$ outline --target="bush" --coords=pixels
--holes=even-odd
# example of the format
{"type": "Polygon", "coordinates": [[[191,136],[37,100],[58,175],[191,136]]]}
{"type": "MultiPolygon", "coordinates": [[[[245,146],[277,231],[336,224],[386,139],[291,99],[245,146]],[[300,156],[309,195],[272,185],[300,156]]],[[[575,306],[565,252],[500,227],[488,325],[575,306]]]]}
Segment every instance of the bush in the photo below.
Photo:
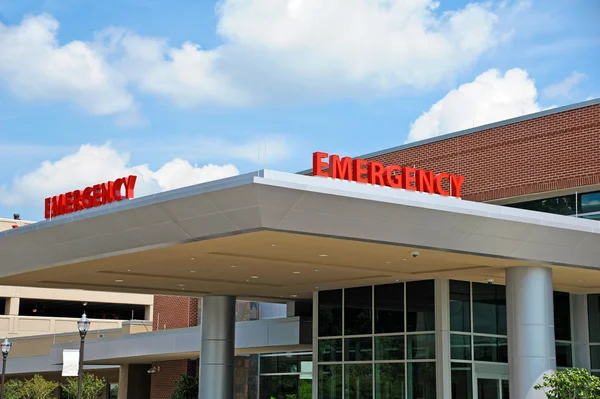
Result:
{"type": "Polygon", "coordinates": [[[573,368],[559,371],[552,374],[543,376],[543,383],[535,386],[534,389],[543,391],[548,399],[594,399],[600,397],[600,378],[593,376],[586,369],[573,368]]]}
{"type": "Polygon", "coordinates": [[[171,398],[172,399],[197,399],[199,392],[199,378],[195,376],[190,376],[185,373],[181,374],[179,379],[175,381],[175,390],[171,398]]]}
{"type": "Polygon", "coordinates": [[[40,375],[35,374],[31,379],[23,381],[21,388],[21,394],[24,396],[14,396],[15,398],[40,399],[48,399],[53,398],[55,390],[59,385],[58,383],[53,381],[49,381],[40,375]]]}
{"type": "MultiPolygon", "coordinates": [[[[82,399],[95,399],[99,397],[106,385],[104,378],[98,377],[93,374],[86,373],[83,375],[82,386],[82,399]]],[[[62,385],[63,390],[71,397],[76,398],[78,389],[78,377],[71,377],[67,379],[67,383],[62,385]]]]}
{"type": "Polygon", "coordinates": [[[16,379],[12,379],[5,382],[4,389],[5,387],[4,398],[7,399],[22,399],[25,397],[24,386],[24,382],[20,380],[16,379]]]}

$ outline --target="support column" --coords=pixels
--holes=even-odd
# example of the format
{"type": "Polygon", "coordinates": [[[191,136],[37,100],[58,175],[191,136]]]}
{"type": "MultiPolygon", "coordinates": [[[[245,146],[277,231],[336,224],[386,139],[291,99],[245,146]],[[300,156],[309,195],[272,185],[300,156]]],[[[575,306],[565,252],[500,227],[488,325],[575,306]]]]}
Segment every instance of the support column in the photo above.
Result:
{"type": "Polygon", "coordinates": [[[451,369],[450,340],[449,289],[449,280],[445,279],[435,279],[435,304],[436,360],[436,397],[439,399],[451,399],[451,369]]]}
{"type": "Polygon", "coordinates": [[[232,296],[208,296],[203,298],[202,319],[202,325],[199,398],[204,399],[233,399],[234,391],[235,311],[236,298],[232,296]]]}
{"type": "Polygon", "coordinates": [[[536,391],[532,388],[538,383],[541,383],[543,375],[555,371],[556,366],[553,307],[552,271],[548,268],[538,267],[511,267],[506,269],[506,286],[509,370],[510,397],[522,399],[545,399],[545,394],[541,391],[536,391]]]}
{"type": "Polygon", "coordinates": [[[120,364],[119,369],[118,392],[118,399],[127,399],[129,376],[129,364],[121,365],[120,364]]]}
{"type": "Polygon", "coordinates": [[[571,329],[573,345],[573,366],[590,370],[591,366],[589,340],[588,312],[587,295],[571,294],[570,298],[571,306],[571,329]]]}

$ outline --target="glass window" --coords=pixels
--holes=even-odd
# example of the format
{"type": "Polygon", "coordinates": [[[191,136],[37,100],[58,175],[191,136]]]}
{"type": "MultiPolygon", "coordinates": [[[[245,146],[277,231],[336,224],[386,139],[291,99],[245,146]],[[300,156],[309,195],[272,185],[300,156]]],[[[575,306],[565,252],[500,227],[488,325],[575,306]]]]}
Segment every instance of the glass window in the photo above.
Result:
{"type": "Polygon", "coordinates": [[[451,363],[451,395],[452,399],[472,399],[473,395],[472,388],[472,368],[471,364],[459,363],[451,363]]]}
{"type": "Polygon", "coordinates": [[[373,371],[372,373],[373,365],[371,364],[345,364],[345,399],[373,399],[373,371]]]}
{"type": "Polygon", "coordinates": [[[506,322],[506,302],[505,287],[500,285],[477,283],[472,283],[473,297],[473,331],[476,333],[499,335],[507,335],[506,322]]]}
{"type": "Polygon", "coordinates": [[[451,331],[471,332],[470,319],[470,283],[463,281],[457,281],[451,280],[450,283],[450,321],[451,331]]]}
{"type": "Polygon", "coordinates": [[[344,305],[345,335],[353,335],[370,334],[372,330],[372,287],[368,286],[366,287],[362,287],[346,289],[344,295],[344,305]]]}
{"type": "Polygon", "coordinates": [[[473,336],[474,356],[474,361],[484,361],[491,362],[508,363],[507,338],[502,338],[479,336],[473,336]]]}
{"type": "Polygon", "coordinates": [[[513,207],[523,209],[541,212],[564,215],[572,215],[576,213],[576,195],[574,194],[564,196],[549,198],[508,205],[509,207],[513,207]]]}
{"type": "Polygon", "coordinates": [[[435,334],[422,334],[418,335],[407,335],[407,351],[408,359],[435,359],[435,334]]]}
{"type": "Polygon", "coordinates": [[[591,193],[581,194],[581,204],[579,213],[585,213],[596,212],[600,211],[600,192],[595,192],[591,193]]]}
{"type": "Polygon", "coordinates": [[[561,292],[553,292],[554,312],[554,317],[555,339],[558,340],[571,341],[571,328],[570,305],[570,297],[569,293],[561,292]]]}
{"type": "Polygon", "coordinates": [[[465,335],[451,334],[451,359],[456,360],[471,360],[471,339],[470,335],[465,335]]]}
{"type": "Polygon", "coordinates": [[[404,360],[404,336],[375,336],[376,355],[375,360],[404,360]]]}
{"type": "Polygon", "coordinates": [[[337,365],[318,365],[318,399],[342,399],[342,364],[337,365]]]}
{"type": "Polygon", "coordinates": [[[416,363],[407,363],[408,391],[408,399],[436,399],[436,366],[435,362],[418,362],[416,363]]]}
{"type": "Polygon", "coordinates": [[[404,283],[392,284],[375,286],[375,333],[391,333],[404,332],[404,283]]]}
{"type": "Polygon", "coordinates": [[[588,295],[588,311],[589,333],[589,338],[591,343],[600,343],[600,294],[595,294],[593,295],[588,295]]]}
{"type": "Polygon", "coordinates": [[[590,346],[591,364],[591,369],[600,369],[600,346],[592,345],[594,346],[590,346]]]}
{"type": "Polygon", "coordinates": [[[270,398],[279,399],[296,398],[298,394],[298,385],[299,379],[298,375],[277,375],[273,376],[260,376],[260,384],[261,398],[270,398]]]}
{"type": "Polygon", "coordinates": [[[405,365],[402,363],[377,363],[375,366],[375,399],[405,399],[405,365]]]}
{"type": "Polygon", "coordinates": [[[572,367],[572,351],[570,343],[566,343],[556,342],[555,349],[556,347],[556,359],[557,367],[572,367]]]}
{"type": "Polygon", "coordinates": [[[318,362],[333,362],[342,361],[342,339],[331,339],[327,340],[318,340],[318,362]]]}
{"type": "Polygon", "coordinates": [[[349,338],[345,339],[345,357],[344,355],[345,361],[368,361],[372,360],[372,354],[373,350],[372,345],[372,337],[366,337],[364,338],[349,338]]]}
{"type": "Polygon", "coordinates": [[[319,291],[319,307],[318,322],[319,336],[323,337],[328,336],[342,336],[342,290],[335,290],[333,291],[319,291]]]}
{"type": "Polygon", "coordinates": [[[407,332],[428,331],[435,331],[435,303],[434,280],[428,280],[426,281],[406,282],[406,294],[407,332]]]}

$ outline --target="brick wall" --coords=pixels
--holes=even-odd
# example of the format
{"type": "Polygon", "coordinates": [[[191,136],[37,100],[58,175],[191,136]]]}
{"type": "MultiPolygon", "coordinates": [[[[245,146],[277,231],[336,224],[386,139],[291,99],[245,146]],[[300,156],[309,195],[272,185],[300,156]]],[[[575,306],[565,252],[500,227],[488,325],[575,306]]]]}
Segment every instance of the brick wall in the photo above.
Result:
{"type": "Polygon", "coordinates": [[[466,176],[461,196],[467,200],[484,201],[570,188],[600,183],[600,108],[600,104],[584,107],[438,141],[369,158],[387,164],[409,165],[441,172],[456,173],[466,176]]]}
{"type": "Polygon", "coordinates": [[[196,370],[194,361],[186,360],[175,360],[171,361],[155,362],[151,365],[160,367],[160,371],[153,374],[151,378],[151,386],[150,399],[170,399],[174,391],[175,381],[179,379],[181,374],[186,373],[190,375],[197,375],[193,372],[196,370]]]}

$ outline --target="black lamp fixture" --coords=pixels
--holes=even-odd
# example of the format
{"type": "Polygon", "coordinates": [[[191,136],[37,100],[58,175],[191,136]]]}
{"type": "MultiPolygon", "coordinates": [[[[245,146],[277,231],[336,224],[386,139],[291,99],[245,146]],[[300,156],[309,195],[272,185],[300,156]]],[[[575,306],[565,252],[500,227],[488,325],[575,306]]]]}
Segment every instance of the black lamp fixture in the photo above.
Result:
{"type": "Polygon", "coordinates": [[[2,375],[0,383],[0,399],[4,399],[4,386],[6,370],[7,357],[11,349],[13,344],[6,337],[5,339],[0,346],[2,353],[3,358],[2,369],[2,375]]]}
{"type": "Polygon", "coordinates": [[[78,322],[78,328],[80,335],[81,340],[80,343],[79,361],[78,380],[78,390],[77,399],[81,399],[82,397],[83,370],[84,348],[84,344],[85,338],[90,326],[90,322],[85,313],[85,311],[82,316],[78,322]]]}

